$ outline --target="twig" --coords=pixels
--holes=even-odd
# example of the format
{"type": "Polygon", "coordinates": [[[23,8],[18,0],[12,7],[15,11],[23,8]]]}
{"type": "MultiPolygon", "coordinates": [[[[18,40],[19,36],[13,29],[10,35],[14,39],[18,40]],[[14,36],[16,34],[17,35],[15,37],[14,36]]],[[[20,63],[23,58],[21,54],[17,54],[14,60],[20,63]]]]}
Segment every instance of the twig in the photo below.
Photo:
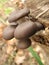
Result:
{"type": "Polygon", "coordinates": [[[49,8],[46,9],[42,12],[35,17],[38,18],[41,16],[49,10],[49,8]]]}

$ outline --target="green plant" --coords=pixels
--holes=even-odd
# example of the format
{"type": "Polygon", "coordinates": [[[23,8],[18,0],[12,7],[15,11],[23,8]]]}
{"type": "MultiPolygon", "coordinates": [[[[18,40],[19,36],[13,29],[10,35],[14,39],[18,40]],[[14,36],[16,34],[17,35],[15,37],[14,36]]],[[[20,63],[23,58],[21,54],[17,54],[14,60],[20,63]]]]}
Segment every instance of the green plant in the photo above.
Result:
{"type": "Polygon", "coordinates": [[[37,53],[35,52],[31,46],[28,48],[28,49],[32,55],[37,61],[39,64],[40,65],[44,65],[41,60],[37,53]]]}
{"type": "Polygon", "coordinates": [[[13,8],[11,7],[9,7],[5,9],[5,14],[8,15],[12,12],[13,8]]]}

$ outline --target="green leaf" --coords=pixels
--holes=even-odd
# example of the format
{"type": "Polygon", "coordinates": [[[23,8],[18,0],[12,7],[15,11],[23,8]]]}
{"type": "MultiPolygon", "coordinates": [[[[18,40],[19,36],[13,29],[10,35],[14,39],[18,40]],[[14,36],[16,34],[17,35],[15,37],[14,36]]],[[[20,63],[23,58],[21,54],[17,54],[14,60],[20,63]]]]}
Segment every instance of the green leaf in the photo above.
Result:
{"type": "Polygon", "coordinates": [[[9,0],[0,0],[0,3],[4,3],[9,0]]]}
{"type": "Polygon", "coordinates": [[[9,13],[14,9],[10,7],[9,7],[5,9],[5,14],[8,15],[9,15],[9,13]]]}
{"type": "Polygon", "coordinates": [[[44,65],[41,60],[37,53],[34,51],[32,47],[29,47],[28,49],[31,53],[33,57],[34,55],[34,57],[37,61],[39,64],[40,65],[44,65]]]}

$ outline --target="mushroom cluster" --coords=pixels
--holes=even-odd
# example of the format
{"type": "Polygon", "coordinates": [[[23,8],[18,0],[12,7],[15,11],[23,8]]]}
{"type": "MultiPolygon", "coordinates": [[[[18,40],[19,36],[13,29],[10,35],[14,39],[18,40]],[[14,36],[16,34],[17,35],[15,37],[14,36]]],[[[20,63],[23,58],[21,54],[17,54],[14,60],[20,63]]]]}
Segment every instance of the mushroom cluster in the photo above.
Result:
{"type": "Polygon", "coordinates": [[[7,40],[9,40],[15,37],[17,40],[18,38],[18,41],[17,48],[21,49],[25,49],[29,47],[31,44],[31,40],[29,38],[38,31],[42,29],[44,29],[44,27],[41,23],[37,22],[34,22],[31,20],[26,21],[20,24],[19,25],[17,21],[22,18],[29,15],[30,14],[30,10],[28,8],[24,7],[23,9],[13,11],[10,15],[8,19],[8,22],[11,24],[5,28],[3,32],[3,38],[7,40]]]}

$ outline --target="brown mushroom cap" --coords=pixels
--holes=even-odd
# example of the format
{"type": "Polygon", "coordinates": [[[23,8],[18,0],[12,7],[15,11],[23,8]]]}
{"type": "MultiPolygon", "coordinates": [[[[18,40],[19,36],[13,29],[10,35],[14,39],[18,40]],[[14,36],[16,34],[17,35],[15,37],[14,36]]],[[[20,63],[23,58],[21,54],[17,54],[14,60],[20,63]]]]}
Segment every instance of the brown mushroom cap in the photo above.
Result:
{"type": "Polygon", "coordinates": [[[19,49],[24,49],[28,48],[31,44],[31,40],[29,39],[21,39],[23,40],[18,40],[17,47],[19,49]]]}
{"type": "Polygon", "coordinates": [[[11,13],[8,19],[8,20],[10,23],[14,21],[16,21],[21,18],[29,14],[30,12],[28,8],[23,8],[23,9],[16,11],[16,10],[11,13]]]}
{"type": "Polygon", "coordinates": [[[3,38],[7,40],[9,40],[13,38],[14,37],[14,33],[15,27],[9,26],[5,28],[3,32],[3,38]]]}
{"type": "Polygon", "coordinates": [[[24,39],[29,37],[33,35],[36,31],[36,27],[37,27],[33,22],[29,21],[25,22],[17,26],[14,33],[14,37],[18,39],[24,39]]]}

